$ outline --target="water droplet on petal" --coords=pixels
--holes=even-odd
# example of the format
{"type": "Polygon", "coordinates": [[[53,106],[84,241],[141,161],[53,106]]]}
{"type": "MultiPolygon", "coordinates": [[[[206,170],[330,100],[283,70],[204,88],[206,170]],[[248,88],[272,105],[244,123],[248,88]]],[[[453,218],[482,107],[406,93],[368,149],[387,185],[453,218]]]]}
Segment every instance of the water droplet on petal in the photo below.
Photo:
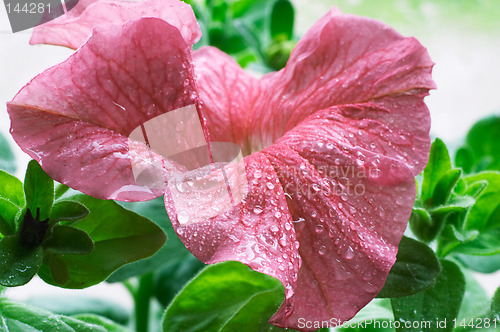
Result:
{"type": "Polygon", "coordinates": [[[271,190],[275,188],[273,187],[275,187],[273,183],[269,182],[266,183],[267,188],[271,190]]]}
{"type": "Polygon", "coordinates": [[[259,170],[255,170],[253,175],[255,179],[257,179],[261,178],[262,174],[263,173],[259,170]]]}
{"type": "Polygon", "coordinates": [[[259,214],[263,212],[263,210],[261,206],[256,205],[253,210],[253,211],[255,214],[259,214]]]}
{"type": "Polygon", "coordinates": [[[349,246],[349,247],[345,255],[345,258],[349,260],[353,258],[354,256],[354,252],[352,248],[352,247],[349,246]]]}
{"type": "Polygon", "coordinates": [[[319,225],[316,225],[315,232],[318,233],[318,234],[323,232],[324,228],[325,227],[321,224],[317,224],[319,225]]]}
{"type": "Polygon", "coordinates": [[[319,255],[324,255],[326,252],[326,247],[324,246],[320,246],[318,250],[319,255]]]}
{"type": "Polygon", "coordinates": [[[183,212],[182,212],[177,215],[178,222],[182,224],[187,223],[189,220],[189,215],[187,213],[183,212]]]}
{"type": "Polygon", "coordinates": [[[272,225],[270,228],[271,231],[275,233],[279,231],[279,229],[276,225],[272,225]]]}

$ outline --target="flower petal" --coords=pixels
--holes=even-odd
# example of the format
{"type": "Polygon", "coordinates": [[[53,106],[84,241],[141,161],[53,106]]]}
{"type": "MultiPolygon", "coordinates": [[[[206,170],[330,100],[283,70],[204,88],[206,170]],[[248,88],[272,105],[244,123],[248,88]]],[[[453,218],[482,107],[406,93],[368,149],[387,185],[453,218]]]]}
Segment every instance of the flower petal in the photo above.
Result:
{"type": "Polygon", "coordinates": [[[100,24],[121,23],[142,17],[154,17],[162,19],[179,29],[186,42],[191,45],[195,44],[202,36],[194,14],[190,6],[180,0],[147,0],[140,2],[134,2],[115,0],[80,0],[77,5],[66,14],[45,24],[34,28],[30,44],[50,44],[64,46],[75,49],[81,46],[90,36],[93,28],[100,24]]]}
{"type": "MultiPolygon", "coordinates": [[[[128,137],[138,127],[155,117],[189,105],[197,104],[197,97],[195,92],[190,47],[184,40],[176,28],[162,20],[153,18],[142,18],[122,25],[110,25],[97,27],[89,41],[66,61],[40,74],[21,90],[8,105],[12,126],[12,135],[23,150],[39,162],[48,174],[56,180],[97,198],[128,200],[140,200],[149,199],[162,195],[162,190],[149,190],[137,185],[132,172],[132,165],[150,160],[145,144],[131,141],[128,137]]],[[[165,162],[167,170],[175,169],[175,165],[152,152],[151,158],[165,162]]]]}
{"type": "MultiPolygon", "coordinates": [[[[181,215],[185,212],[176,209],[171,192],[167,190],[165,197],[165,201],[168,214],[177,233],[190,252],[203,262],[209,264],[229,260],[240,261],[255,270],[277,278],[283,283],[287,299],[284,306],[289,311],[293,306],[293,292],[292,285],[296,282],[300,261],[297,251],[298,243],[296,239],[290,213],[286,207],[286,198],[277,178],[273,168],[265,156],[260,153],[255,153],[244,158],[244,162],[248,184],[248,193],[241,203],[233,206],[224,213],[208,219],[189,222],[181,215]]],[[[285,324],[285,315],[281,319],[281,324],[285,324]]],[[[207,209],[211,208],[211,204],[205,204],[207,209]]],[[[202,210],[197,214],[203,214],[202,210]]]]}
{"type": "Polygon", "coordinates": [[[293,285],[295,290],[293,311],[285,325],[281,325],[285,312],[283,306],[273,318],[273,322],[282,327],[299,328],[298,318],[309,320],[329,320],[334,318],[339,324],[351,318],[377,294],[383,286],[388,273],[396,258],[398,244],[406,227],[415,196],[415,184],[413,175],[405,163],[359,148],[355,139],[350,141],[347,132],[330,119],[312,117],[289,132],[275,144],[263,151],[275,168],[287,196],[291,198],[287,203],[295,222],[295,229],[300,246],[299,253],[303,263],[299,271],[297,283],[293,285]]]}
{"type": "Polygon", "coordinates": [[[284,70],[266,77],[272,89],[267,89],[266,94],[259,99],[261,103],[251,120],[250,131],[259,134],[264,146],[268,146],[312,113],[335,105],[352,104],[368,102],[381,103],[387,111],[386,115],[377,120],[390,128],[397,134],[414,138],[412,143],[402,147],[396,143],[393,151],[387,146],[376,151],[395,157],[400,155],[412,169],[416,176],[425,166],[430,143],[428,133],[430,126],[430,118],[427,109],[421,100],[435,86],[431,78],[432,62],[423,46],[415,38],[405,38],[383,23],[371,19],[341,14],[336,10],[332,10],[316,23],[301,39],[292,53],[284,70]],[[392,101],[388,103],[381,99],[392,96],[392,101]],[[411,122],[404,121],[411,118],[411,122]]]}
{"type": "Polygon", "coordinates": [[[230,56],[214,47],[203,47],[193,53],[197,78],[197,87],[207,121],[210,136],[213,141],[233,142],[241,146],[244,155],[248,155],[250,151],[257,149],[249,145],[248,140],[249,134],[247,130],[247,125],[252,105],[262,91],[262,85],[260,81],[247,73],[230,56]]]}

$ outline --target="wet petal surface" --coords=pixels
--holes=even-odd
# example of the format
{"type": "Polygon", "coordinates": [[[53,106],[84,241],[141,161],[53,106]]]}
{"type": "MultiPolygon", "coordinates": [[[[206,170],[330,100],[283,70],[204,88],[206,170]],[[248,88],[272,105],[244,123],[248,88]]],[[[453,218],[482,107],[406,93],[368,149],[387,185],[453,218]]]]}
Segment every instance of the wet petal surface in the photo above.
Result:
{"type": "Polygon", "coordinates": [[[91,34],[93,28],[99,25],[111,23],[122,23],[142,17],[150,17],[161,18],[178,29],[187,43],[192,46],[200,39],[201,33],[193,12],[190,6],[180,0],[147,0],[140,2],[101,0],[79,0],[78,4],[66,14],[34,29],[30,44],[50,44],[64,46],[75,49],[84,44],[91,34]]]}

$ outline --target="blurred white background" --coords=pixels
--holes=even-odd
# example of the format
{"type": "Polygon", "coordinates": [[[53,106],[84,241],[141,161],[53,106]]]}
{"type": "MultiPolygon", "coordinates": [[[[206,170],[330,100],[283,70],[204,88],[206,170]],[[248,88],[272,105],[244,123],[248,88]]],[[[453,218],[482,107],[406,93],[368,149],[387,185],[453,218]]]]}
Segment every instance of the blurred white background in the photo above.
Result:
{"type": "MultiPolygon", "coordinates": [[[[436,64],[433,75],[438,87],[426,100],[432,115],[432,136],[441,138],[452,147],[459,146],[469,127],[477,120],[493,112],[500,113],[500,19],[500,1],[476,0],[421,1],[403,0],[338,0],[295,0],[296,8],[296,34],[301,35],[332,6],[337,5],[344,13],[357,13],[384,20],[404,35],[417,37],[428,50],[431,57],[436,64]]],[[[0,130],[8,139],[9,121],[5,105],[29,80],[42,71],[66,59],[73,52],[66,48],[51,46],[30,46],[28,42],[31,34],[30,30],[14,34],[11,32],[4,6],[0,6],[0,130]]],[[[36,278],[27,286],[9,290],[8,294],[12,297],[23,300],[36,293],[51,293],[64,294],[82,291],[70,291],[48,286],[36,278]]],[[[131,307],[131,300],[126,290],[121,285],[100,285],[83,291],[94,296],[116,299],[126,306],[131,307]]],[[[492,275],[478,275],[490,296],[500,284],[500,272],[492,275]]],[[[15,152],[19,162],[18,176],[22,179],[28,158],[17,148],[15,152]]]]}

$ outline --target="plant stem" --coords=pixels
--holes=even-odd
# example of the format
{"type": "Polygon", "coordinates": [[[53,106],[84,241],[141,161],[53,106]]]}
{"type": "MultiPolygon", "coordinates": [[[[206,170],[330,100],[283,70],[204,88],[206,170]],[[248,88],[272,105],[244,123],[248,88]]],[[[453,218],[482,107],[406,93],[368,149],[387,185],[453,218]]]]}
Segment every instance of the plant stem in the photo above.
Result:
{"type": "Polygon", "coordinates": [[[153,290],[153,273],[149,273],[144,275],[139,278],[139,283],[137,289],[135,293],[133,293],[135,308],[135,323],[137,332],[148,332],[149,325],[149,321],[150,301],[152,296],[153,290]]]}

